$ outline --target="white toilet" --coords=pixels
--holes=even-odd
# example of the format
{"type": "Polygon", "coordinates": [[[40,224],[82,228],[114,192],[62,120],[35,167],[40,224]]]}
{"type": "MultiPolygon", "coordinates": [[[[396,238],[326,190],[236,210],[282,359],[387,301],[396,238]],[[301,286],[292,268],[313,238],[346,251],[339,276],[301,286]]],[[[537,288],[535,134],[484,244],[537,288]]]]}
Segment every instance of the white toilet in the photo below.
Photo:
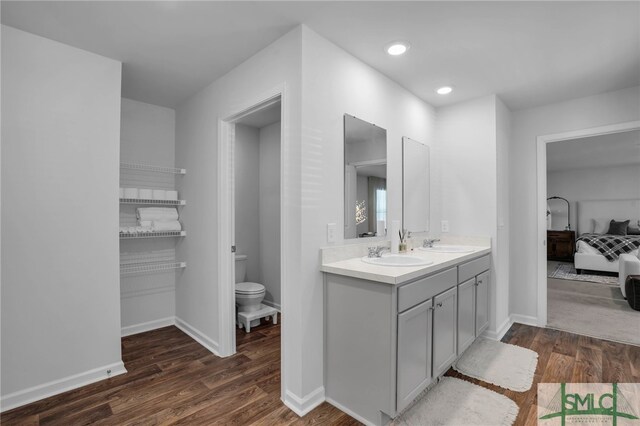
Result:
{"type": "MultiPolygon", "coordinates": [[[[246,276],[246,266],[247,256],[235,254],[235,299],[238,306],[238,312],[253,312],[261,310],[263,306],[261,303],[265,296],[266,291],[264,286],[262,284],[251,282],[245,282],[246,276]]],[[[260,324],[260,320],[259,319],[251,321],[251,326],[255,326],[260,324]]]]}

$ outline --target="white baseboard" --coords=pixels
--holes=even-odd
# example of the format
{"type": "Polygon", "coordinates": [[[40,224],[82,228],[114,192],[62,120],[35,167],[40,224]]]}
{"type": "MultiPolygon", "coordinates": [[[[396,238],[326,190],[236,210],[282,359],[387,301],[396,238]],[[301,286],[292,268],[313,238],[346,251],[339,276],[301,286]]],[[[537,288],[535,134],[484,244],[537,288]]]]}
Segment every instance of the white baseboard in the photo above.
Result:
{"type": "Polygon", "coordinates": [[[93,369],[29,388],[0,397],[0,412],[4,412],[20,406],[87,385],[112,377],[122,374],[127,372],[122,361],[93,369]]]}
{"type": "Polygon", "coordinates": [[[500,326],[498,326],[496,331],[486,330],[482,335],[487,338],[493,340],[500,341],[512,325],[513,323],[510,315],[503,322],[500,326]]]}
{"type": "Polygon", "coordinates": [[[308,413],[323,402],[325,401],[324,388],[322,386],[302,398],[295,395],[288,390],[285,393],[284,404],[299,416],[302,417],[308,413]]]}
{"type": "Polygon", "coordinates": [[[262,303],[266,305],[274,308],[279,312],[281,312],[281,305],[277,303],[263,299],[262,303]]]}
{"type": "Polygon", "coordinates": [[[517,314],[511,314],[511,319],[513,323],[520,323],[526,325],[535,326],[539,326],[537,317],[530,316],[517,314]]]}
{"type": "Polygon", "coordinates": [[[175,316],[175,326],[195,340],[204,347],[217,356],[220,356],[219,351],[219,344],[208,337],[203,333],[188,323],[181,319],[175,316]]]}
{"type": "Polygon", "coordinates": [[[326,402],[327,402],[342,411],[355,419],[360,422],[368,426],[374,426],[375,424],[357,414],[351,410],[341,404],[340,404],[328,397],[326,397],[326,402]]]}
{"type": "Polygon", "coordinates": [[[136,334],[161,328],[168,326],[175,325],[175,316],[160,319],[137,324],[132,325],[121,328],[121,336],[123,337],[136,334]]]}

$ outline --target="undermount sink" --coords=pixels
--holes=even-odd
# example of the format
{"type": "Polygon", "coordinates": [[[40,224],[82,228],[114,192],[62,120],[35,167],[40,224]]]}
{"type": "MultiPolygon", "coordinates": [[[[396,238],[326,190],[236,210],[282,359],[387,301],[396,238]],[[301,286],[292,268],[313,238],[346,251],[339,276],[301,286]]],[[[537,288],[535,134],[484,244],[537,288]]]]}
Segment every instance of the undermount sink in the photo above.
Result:
{"type": "Polygon", "coordinates": [[[474,251],[476,248],[467,246],[449,245],[435,245],[432,247],[419,247],[420,250],[431,252],[450,253],[469,253],[474,251]]]}
{"type": "Polygon", "coordinates": [[[362,258],[362,261],[366,263],[383,266],[424,266],[429,265],[434,262],[423,258],[418,256],[397,254],[384,254],[380,257],[370,257],[372,258],[366,256],[362,258]]]}

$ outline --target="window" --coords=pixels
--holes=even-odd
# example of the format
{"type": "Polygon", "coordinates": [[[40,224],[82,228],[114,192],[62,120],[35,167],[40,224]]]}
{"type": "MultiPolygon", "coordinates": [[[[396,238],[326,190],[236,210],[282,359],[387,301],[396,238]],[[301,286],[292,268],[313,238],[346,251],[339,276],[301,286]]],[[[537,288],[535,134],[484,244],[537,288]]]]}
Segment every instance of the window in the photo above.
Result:
{"type": "Polygon", "coordinates": [[[386,222],[387,206],[386,193],[386,189],[376,189],[376,220],[379,221],[381,220],[386,222]]]}

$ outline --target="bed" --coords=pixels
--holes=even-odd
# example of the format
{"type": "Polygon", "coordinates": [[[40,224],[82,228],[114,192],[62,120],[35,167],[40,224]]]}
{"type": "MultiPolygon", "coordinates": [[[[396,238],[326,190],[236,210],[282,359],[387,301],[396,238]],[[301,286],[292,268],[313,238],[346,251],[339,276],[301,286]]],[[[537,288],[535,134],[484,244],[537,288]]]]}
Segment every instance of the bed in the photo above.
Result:
{"type": "MultiPolygon", "coordinates": [[[[582,241],[580,237],[588,237],[598,234],[603,235],[603,240],[607,238],[605,234],[608,229],[609,222],[613,219],[618,221],[630,219],[630,225],[638,225],[640,221],[640,199],[631,199],[627,200],[598,200],[577,202],[577,234],[579,238],[576,245],[576,252],[574,257],[575,267],[579,273],[585,270],[619,273],[619,261],[616,255],[614,260],[607,259],[598,249],[582,241]]],[[[620,236],[620,240],[640,241],[640,236],[632,236],[624,237],[620,236]]],[[[638,248],[630,251],[632,255],[638,256],[638,248]]],[[[626,250],[630,250],[628,244],[626,250]]]]}

